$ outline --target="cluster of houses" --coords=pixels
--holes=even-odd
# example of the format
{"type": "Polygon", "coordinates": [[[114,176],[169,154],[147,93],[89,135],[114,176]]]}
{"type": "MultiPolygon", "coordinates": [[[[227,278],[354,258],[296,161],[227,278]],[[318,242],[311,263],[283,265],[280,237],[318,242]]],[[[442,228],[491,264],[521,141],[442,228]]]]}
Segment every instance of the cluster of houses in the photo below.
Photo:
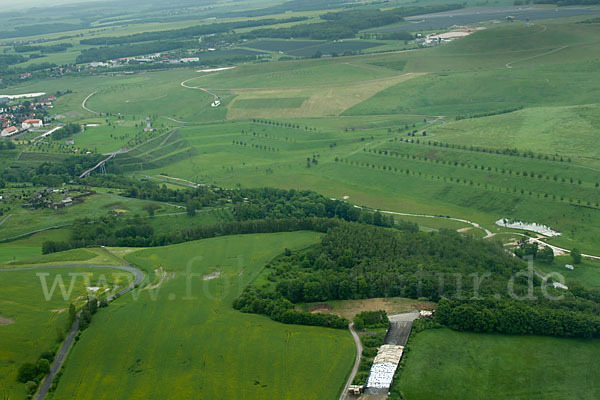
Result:
{"type": "Polygon", "coordinates": [[[95,191],[87,191],[83,192],[72,189],[57,189],[47,188],[36,193],[22,204],[22,208],[42,208],[61,209],[76,204],[83,203],[85,198],[95,193],[95,191]]]}
{"type": "MultiPolygon", "coordinates": [[[[156,53],[151,55],[134,57],[124,57],[104,62],[91,62],[89,65],[89,69],[93,70],[97,68],[114,68],[123,66],[129,64],[182,64],[200,62],[200,57],[181,57],[171,58],[168,56],[160,53],[156,53]]],[[[208,51],[214,51],[217,49],[208,49],[208,51]]]]}
{"type": "Polygon", "coordinates": [[[46,115],[46,109],[52,108],[52,102],[57,99],[54,95],[34,101],[27,101],[17,104],[11,105],[7,105],[8,99],[5,97],[0,99],[0,137],[8,137],[14,135],[22,131],[34,128],[42,128],[44,124],[43,120],[35,116],[46,115]]]}
{"type": "Polygon", "coordinates": [[[463,38],[476,32],[485,29],[484,27],[469,28],[467,27],[457,27],[450,31],[442,33],[433,33],[425,36],[417,35],[416,43],[425,46],[434,46],[445,43],[450,42],[457,39],[463,38]]]}

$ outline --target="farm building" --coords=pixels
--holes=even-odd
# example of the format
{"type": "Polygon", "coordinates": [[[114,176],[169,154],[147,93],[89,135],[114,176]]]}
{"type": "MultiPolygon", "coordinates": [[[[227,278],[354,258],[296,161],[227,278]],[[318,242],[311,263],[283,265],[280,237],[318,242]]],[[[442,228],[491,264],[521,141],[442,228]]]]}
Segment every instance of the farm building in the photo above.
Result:
{"type": "Polygon", "coordinates": [[[12,135],[18,132],[18,129],[14,126],[10,126],[1,131],[1,136],[3,137],[7,137],[12,135]]]}
{"type": "Polygon", "coordinates": [[[26,119],[26,120],[22,122],[22,128],[24,129],[28,129],[34,127],[38,128],[39,127],[43,127],[43,123],[42,120],[38,119],[26,119]]]}
{"type": "Polygon", "coordinates": [[[350,385],[348,389],[348,393],[357,396],[364,392],[364,386],[362,385],[350,385]]]}

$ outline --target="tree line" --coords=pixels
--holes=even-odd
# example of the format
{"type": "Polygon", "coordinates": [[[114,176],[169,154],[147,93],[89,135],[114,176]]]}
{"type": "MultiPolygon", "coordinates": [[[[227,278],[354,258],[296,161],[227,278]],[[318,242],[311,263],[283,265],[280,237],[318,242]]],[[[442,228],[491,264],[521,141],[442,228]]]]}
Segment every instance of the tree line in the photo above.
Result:
{"type": "Polygon", "coordinates": [[[443,298],[438,304],[435,315],[437,321],[455,330],[481,332],[495,332],[509,334],[588,338],[600,338],[600,318],[597,313],[598,307],[587,312],[580,311],[575,307],[557,307],[539,302],[500,300],[487,299],[480,301],[453,301],[443,298]]]}
{"type": "Polygon", "coordinates": [[[207,24],[194,26],[186,28],[160,31],[138,33],[130,35],[118,36],[106,36],[79,40],[82,45],[116,45],[129,44],[141,42],[156,41],[190,39],[197,38],[201,36],[220,33],[226,33],[236,29],[241,29],[286,23],[290,23],[302,21],[307,19],[307,17],[292,17],[279,19],[271,18],[255,20],[249,20],[207,24]]]}
{"type": "Polygon", "coordinates": [[[386,10],[372,9],[360,9],[336,12],[329,12],[319,16],[324,22],[304,24],[298,24],[283,28],[269,28],[257,29],[239,36],[243,39],[268,38],[303,38],[317,40],[335,40],[353,38],[362,30],[401,22],[407,16],[446,11],[464,7],[458,4],[449,5],[436,5],[421,7],[400,7],[386,10]]]}
{"type": "Polygon", "coordinates": [[[56,131],[52,133],[51,138],[56,141],[71,137],[76,134],[82,131],[81,125],[69,122],[64,126],[56,131]]]}
{"type": "Polygon", "coordinates": [[[419,232],[394,231],[362,224],[343,222],[328,231],[319,244],[301,251],[284,254],[266,266],[266,278],[271,284],[258,288],[250,286],[235,303],[251,312],[268,313],[268,308],[253,307],[265,299],[276,299],[278,304],[313,302],[380,297],[405,297],[439,302],[436,320],[454,329],[475,331],[579,337],[600,337],[600,290],[589,290],[575,285],[567,292],[542,285],[542,281],[530,271],[525,271],[525,263],[506,253],[501,244],[463,236],[453,231],[419,232]]]}

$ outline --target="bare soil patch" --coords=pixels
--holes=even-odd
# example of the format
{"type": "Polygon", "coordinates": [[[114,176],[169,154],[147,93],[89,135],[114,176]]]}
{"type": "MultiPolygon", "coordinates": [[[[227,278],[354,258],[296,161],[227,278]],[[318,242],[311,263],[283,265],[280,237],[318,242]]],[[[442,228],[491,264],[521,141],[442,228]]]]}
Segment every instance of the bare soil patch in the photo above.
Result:
{"type": "Polygon", "coordinates": [[[410,312],[416,310],[431,310],[435,309],[435,303],[426,301],[421,301],[405,298],[395,297],[393,298],[378,298],[355,300],[350,300],[332,301],[327,304],[315,304],[307,306],[305,310],[312,313],[320,312],[325,313],[335,314],[346,318],[352,320],[356,314],[365,311],[385,310],[389,315],[410,312]]]}
{"type": "Polygon", "coordinates": [[[222,271],[218,270],[210,274],[205,275],[201,278],[204,280],[209,280],[218,278],[220,276],[221,272],[222,271]]]}
{"type": "Polygon", "coordinates": [[[14,320],[9,318],[1,317],[0,315],[0,326],[7,325],[14,323],[14,320]]]}
{"type": "Polygon", "coordinates": [[[308,311],[312,313],[329,313],[331,310],[331,306],[327,304],[320,304],[312,306],[311,306],[307,308],[307,312],[308,311]]]}

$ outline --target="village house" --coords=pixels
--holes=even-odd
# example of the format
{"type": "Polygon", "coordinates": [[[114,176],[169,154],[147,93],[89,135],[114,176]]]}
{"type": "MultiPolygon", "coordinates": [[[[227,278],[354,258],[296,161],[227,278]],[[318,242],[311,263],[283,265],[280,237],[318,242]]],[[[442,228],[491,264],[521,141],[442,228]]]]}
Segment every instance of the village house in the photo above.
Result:
{"type": "Polygon", "coordinates": [[[7,137],[12,135],[18,132],[18,129],[14,126],[9,126],[1,131],[1,136],[3,137],[7,137]]]}
{"type": "Polygon", "coordinates": [[[43,127],[43,123],[42,120],[38,119],[26,119],[26,120],[22,122],[22,128],[24,129],[43,127]]]}

